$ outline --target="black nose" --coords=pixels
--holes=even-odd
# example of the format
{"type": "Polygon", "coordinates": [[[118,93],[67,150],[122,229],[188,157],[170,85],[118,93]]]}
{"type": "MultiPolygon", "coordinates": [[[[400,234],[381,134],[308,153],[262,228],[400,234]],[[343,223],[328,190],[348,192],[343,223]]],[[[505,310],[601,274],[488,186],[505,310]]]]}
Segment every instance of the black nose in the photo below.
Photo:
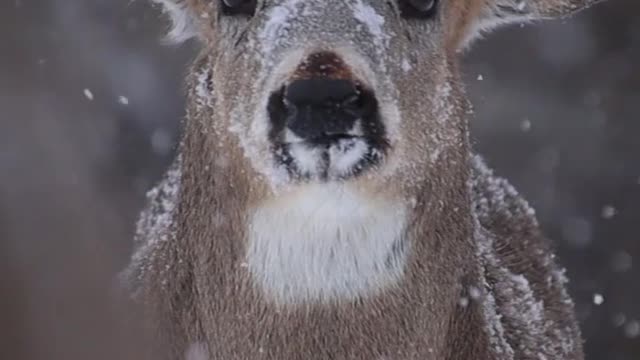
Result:
{"type": "Polygon", "coordinates": [[[321,140],[338,136],[348,135],[355,125],[356,121],[364,116],[367,109],[364,93],[357,85],[350,81],[346,80],[322,78],[310,78],[312,79],[296,80],[286,87],[284,94],[284,101],[286,108],[286,126],[296,135],[307,140],[321,140]]]}

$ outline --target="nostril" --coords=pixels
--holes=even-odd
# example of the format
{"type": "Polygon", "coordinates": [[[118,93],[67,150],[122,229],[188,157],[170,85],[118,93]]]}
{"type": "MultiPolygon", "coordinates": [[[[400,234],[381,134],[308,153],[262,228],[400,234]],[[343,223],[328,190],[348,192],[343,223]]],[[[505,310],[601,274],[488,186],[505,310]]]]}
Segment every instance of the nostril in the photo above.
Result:
{"type": "Polygon", "coordinates": [[[286,109],[286,116],[285,125],[299,137],[311,140],[321,140],[328,137],[343,136],[353,131],[357,120],[363,117],[366,108],[362,90],[356,83],[347,80],[320,78],[312,78],[294,81],[285,88],[282,101],[286,109]]]}
{"type": "Polygon", "coordinates": [[[341,106],[348,107],[353,107],[351,108],[359,107],[362,105],[362,101],[363,99],[362,94],[358,88],[357,92],[350,96],[346,98],[342,101],[341,106]]]}
{"type": "Polygon", "coordinates": [[[320,78],[310,78],[312,79],[297,80],[288,85],[285,92],[285,100],[289,103],[296,105],[330,105],[341,104],[347,100],[355,98],[359,95],[359,90],[355,83],[347,80],[320,78]]]}

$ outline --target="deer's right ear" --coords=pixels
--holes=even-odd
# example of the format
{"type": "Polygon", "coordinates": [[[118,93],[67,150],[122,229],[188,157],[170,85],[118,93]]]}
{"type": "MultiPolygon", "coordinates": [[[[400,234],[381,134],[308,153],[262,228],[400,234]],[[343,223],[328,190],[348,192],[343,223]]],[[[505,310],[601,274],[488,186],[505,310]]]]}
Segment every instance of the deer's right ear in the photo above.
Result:
{"type": "Polygon", "coordinates": [[[171,30],[167,33],[167,39],[172,43],[180,43],[192,38],[197,37],[198,33],[197,28],[196,17],[193,10],[188,6],[188,0],[152,0],[153,2],[161,5],[164,13],[165,13],[170,17],[172,24],[171,30]]]}
{"type": "Polygon", "coordinates": [[[474,38],[479,33],[491,30],[502,25],[511,23],[526,22],[543,19],[549,19],[567,16],[584,9],[594,4],[605,0],[479,0],[476,12],[477,15],[473,22],[471,29],[471,33],[467,35],[467,40],[474,38]]]}

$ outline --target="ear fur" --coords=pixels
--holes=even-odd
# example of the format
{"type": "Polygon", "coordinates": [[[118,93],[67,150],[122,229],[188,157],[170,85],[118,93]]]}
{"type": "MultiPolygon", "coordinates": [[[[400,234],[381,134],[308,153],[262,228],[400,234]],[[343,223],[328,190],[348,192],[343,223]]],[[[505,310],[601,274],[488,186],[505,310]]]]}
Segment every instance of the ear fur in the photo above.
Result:
{"type": "Polygon", "coordinates": [[[466,40],[468,42],[479,34],[496,28],[502,25],[513,23],[523,23],[537,20],[558,18],[565,17],[587,8],[604,0],[481,0],[483,3],[471,27],[466,40]]]}
{"type": "Polygon", "coordinates": [[[180,43],[195,37],[197,37],[198,34],[195,14],[188,5],[187,0],[152,0],[152,2],[161,5],[164,13],[168,15],[172,23],[171,28],[167,35],[167,40],[171,43],[180,43]]]}
{"type": "Polygon", "coordinates": [[[584,9],[603,0],[485,0],[495,16],[505,19],[511,18],[514,22],[520,19],[541,19],[562,17],[567,16],[584,9]]]}

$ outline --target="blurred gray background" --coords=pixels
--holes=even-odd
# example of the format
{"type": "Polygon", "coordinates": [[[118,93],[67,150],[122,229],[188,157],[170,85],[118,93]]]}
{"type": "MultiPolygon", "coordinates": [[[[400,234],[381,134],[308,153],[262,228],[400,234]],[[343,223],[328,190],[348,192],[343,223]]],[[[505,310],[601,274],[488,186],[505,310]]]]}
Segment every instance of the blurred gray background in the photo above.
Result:
{"type": "MultiPolygon", "coordinates": [[[[183,75],[197,45],[163,46],[159,40],[167,24],[145,0],[3,0],[0,4],[0,310],[0,359],[127,359],[123,345],[135,342],[110,305],[108,288],[114,273],[126,263],[130,250],[133,225],[147,189],[158,179],[171,157],[183,112],[183,75]]],[[[546,231],[556,242],[562,263],[567,267],[590,360],[640,360],[640,138],[640,2],[636,0],[611,0],[570,20],[502,29],[477,44],[465,57],[463,70],[476,111],[472,133],[476,148],[532,202],[546,231]]]]}

